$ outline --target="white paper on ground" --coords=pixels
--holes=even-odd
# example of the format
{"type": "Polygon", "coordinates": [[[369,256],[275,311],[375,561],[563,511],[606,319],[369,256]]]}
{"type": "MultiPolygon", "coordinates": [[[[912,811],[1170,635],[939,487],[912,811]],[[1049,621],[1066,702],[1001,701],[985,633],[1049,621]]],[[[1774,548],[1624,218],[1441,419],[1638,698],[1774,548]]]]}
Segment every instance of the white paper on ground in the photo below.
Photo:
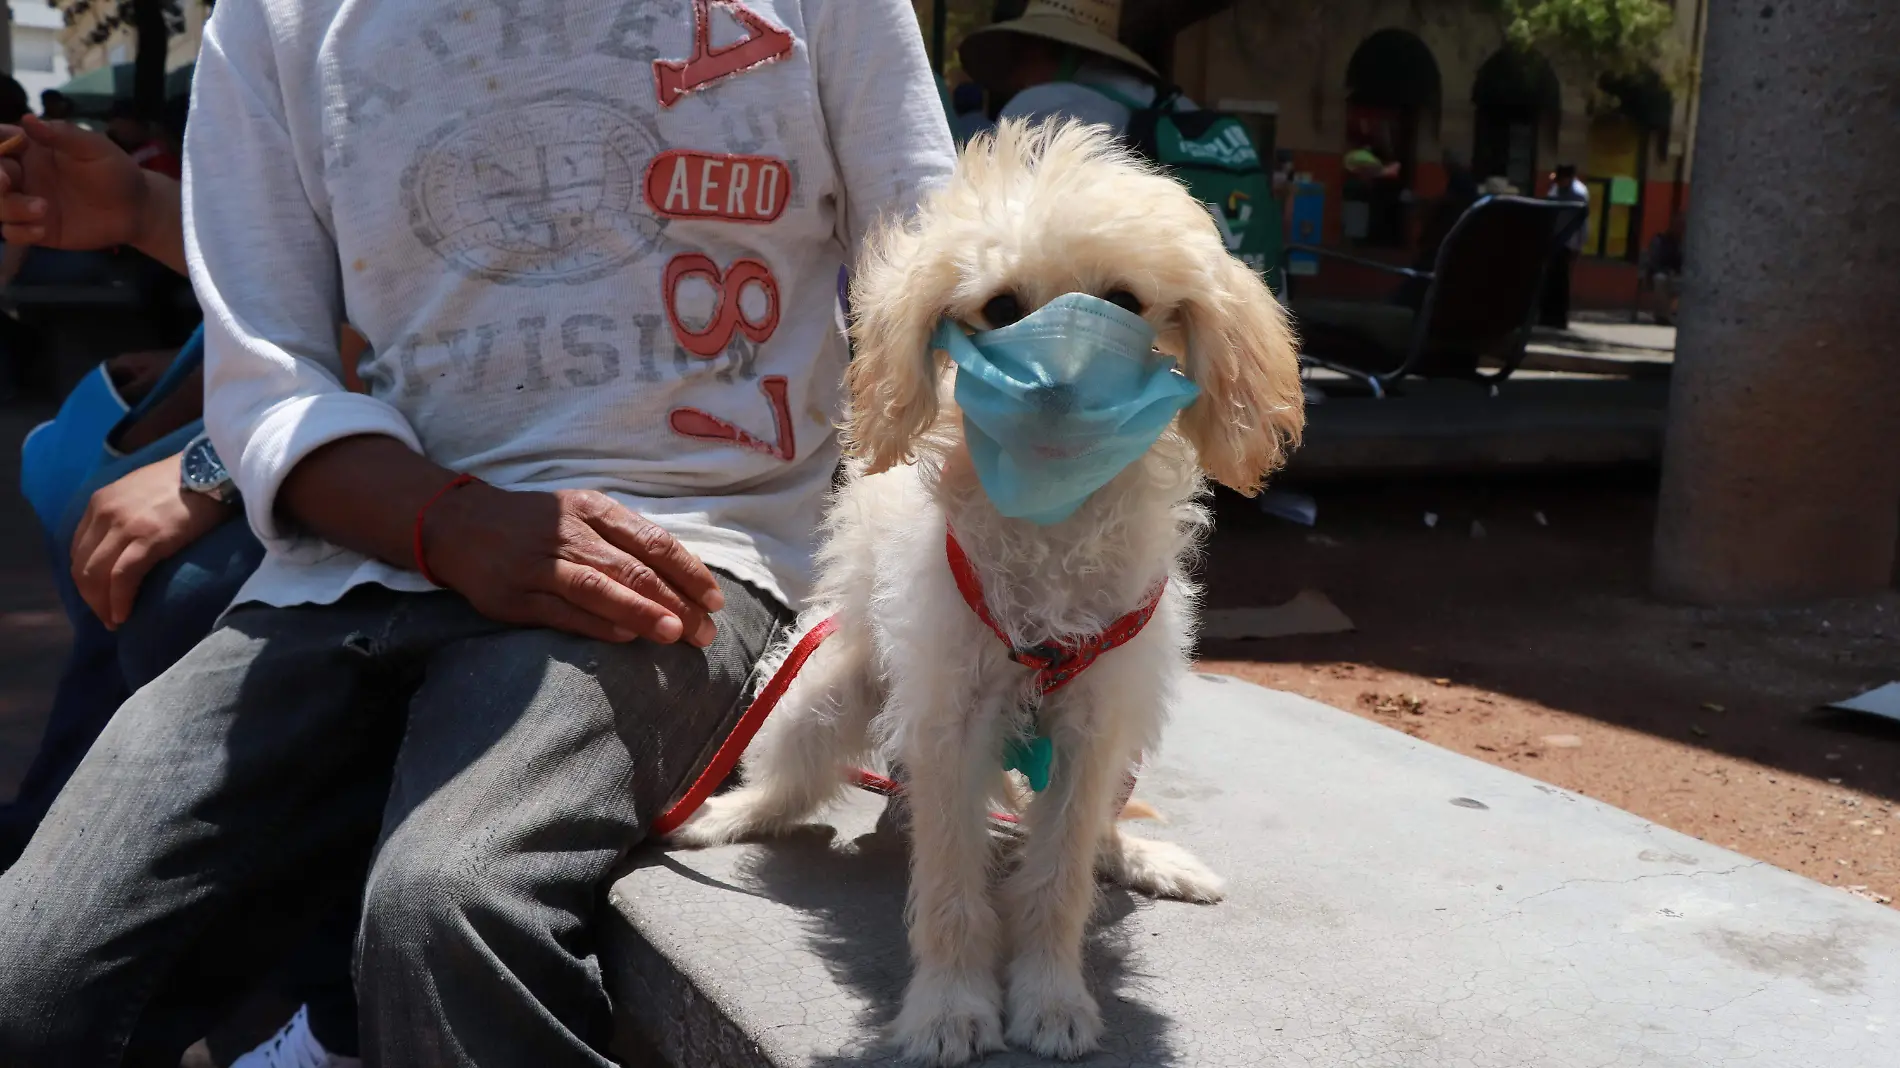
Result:
{"type": "Polygon", "coordinates": [[[1258,506],[1262,512],[1301,525],[1310,527],[1315,525],[1317,518],[1317,500],[1310,495],[1286,490],[1268,490],[1259,497],[1258,506]]]}
{"type": "Polygon", "coordinates": [[[1354,629],[1352,622],[1326,595],[1316,590],[1303,590],[1286,603],[1272,607],[1209,610],[1203,613],[1202,637],[1227,640],[1272,638],[1308,634],[1327,634],[1348,632],[1354,629]]]}
{"type": "Polygon", "coordinates": [[[1824,706],[1829,709],[1864,713],[1900,722],[1900,682],[1892,682],[1868,692],[1824,706]]]}

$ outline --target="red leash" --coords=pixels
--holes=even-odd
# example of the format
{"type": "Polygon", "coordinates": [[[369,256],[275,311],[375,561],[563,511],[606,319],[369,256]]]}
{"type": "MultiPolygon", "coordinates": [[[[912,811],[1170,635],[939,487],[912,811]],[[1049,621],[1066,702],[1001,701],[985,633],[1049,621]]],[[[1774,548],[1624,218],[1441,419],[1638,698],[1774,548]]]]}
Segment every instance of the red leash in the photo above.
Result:
{"type": "MultiPolygon", "coordinates": [[[[1027,649],[1016,649],[988,610],[978,575],[953,534],[946,530],[946,555],[958,588],[967,605],[1009,650],[1010,659],[1037,672],[1034,684],[1038,697],[1054,692],[1075,679],[1101,655],[1135,638],[1150,621],[1165,590],[1165,578],[1142,606],[1116,620],[1100,634],[1060,643],[1047,643],[1027,649]]],[[[781,700],[798,673],[822,643],[836,631],[837,617],[825,618],[803,635],[688,791],[653,823],[653,831],[662,838],[678,828],[714,793],[735,768],[747,746],[781,700]]],[[[850,769],[852,785],[886,797],[903,795],[903,784],[865,769],[850,769]]],[[[1116,810],[1125,807],[1135,788],[1136,772],[1131,768],[1116,810]]],[[[1010,826],[1021,822],[1015,814],[991,812],[991,818],[1010,826]]]]}
{"type": "Polygon", "coordinates": [[[652,829],[661,836],[669,834],[685,822],[726,779],[738,762],[745,749],[774,709],[806,661],[836,629],[836,616],[822,620],[802,637],[766,686],[754,700],[706,768],[679,801],[660,816],[652,829]]]}

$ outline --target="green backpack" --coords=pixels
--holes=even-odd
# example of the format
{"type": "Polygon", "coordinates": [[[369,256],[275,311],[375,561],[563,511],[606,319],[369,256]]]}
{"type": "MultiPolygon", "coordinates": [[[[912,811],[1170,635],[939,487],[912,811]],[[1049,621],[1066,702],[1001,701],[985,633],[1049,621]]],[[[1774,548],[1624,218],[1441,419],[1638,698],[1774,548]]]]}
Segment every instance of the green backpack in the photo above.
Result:
{"type": "Polygon", "coordinates": [[[1284,293],[1281,266],[1283,241],[1281,212],[1272,192],[1272,182],[1246,124],[1231,114],[1209,110],[1178,110],[1179,89],[1158,93],[1154,105],[1142,106],[1115,91],[1096,85],[1083,86],[1129,109],[1132,115],[1123,137],[1135,151],[1164,168],[1209,208],[1230,252],[1262,274],[1275,293],[1284,293]]]}

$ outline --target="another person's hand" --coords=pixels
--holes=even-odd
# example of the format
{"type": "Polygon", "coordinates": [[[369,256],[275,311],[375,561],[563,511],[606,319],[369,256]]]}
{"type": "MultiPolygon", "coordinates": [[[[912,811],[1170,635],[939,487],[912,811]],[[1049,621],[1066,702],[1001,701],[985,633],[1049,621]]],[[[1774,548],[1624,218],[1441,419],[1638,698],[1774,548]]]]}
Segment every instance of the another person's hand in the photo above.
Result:
{"type": "Polygon", "coordinates": [[[108,374],[120,398],[125,404],[135,406],[144,399],[163,377],[177,357],[177,349],[131,351],[107,358],[104,362],[108,374]]]}
{"type": "Polygon", "coordinates": [[[716,632],[709,613],[724,603],[713,573],[667,531],[603,494],[594,491],[508,492],[476,482],[449,493],[426,512],[423,549],[432,573],[487,617],[509,623],[549,627],[606,641],[651,640],[665,644],[683,639],[702,647],[710,644],[716,632]]]}
{"type": "Polygon", "coordinates": [[[81,598],[110,630],[122,625],[129,616],[142,581],[152,569],[221,524],[234,513],[235,508],[181,486],[179,455],[174,455],[134,471],[93,493],[72,544],[72,575],[81,598]]]}
{"type": "Polygon", "coordinates": [[[6,242],[68,250],[91,250],[139,243],[146,229],[149,191],[144,171],[110,138],[67,123],[48,123],[27,115],[18,127],[0,124],[0,141],[25,132],[25,146],[14,155],[0,160],[0,235],[6,242]]]}

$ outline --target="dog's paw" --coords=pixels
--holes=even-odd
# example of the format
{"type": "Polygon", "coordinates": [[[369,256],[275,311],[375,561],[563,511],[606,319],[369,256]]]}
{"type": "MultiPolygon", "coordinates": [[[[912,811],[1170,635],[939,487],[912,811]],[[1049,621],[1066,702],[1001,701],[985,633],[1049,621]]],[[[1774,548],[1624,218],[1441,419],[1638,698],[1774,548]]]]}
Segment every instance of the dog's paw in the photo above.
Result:
{"type": "Polygon", "coordinates": [[[912,1061],[931,1066],[963,1065],[987,1053],[1003,1049],[999,990],[993,980],[983,981],[951,977],[919,978],[913,980],[893,1028],[892,1037],[901,1054],[912,1061]]]}
{"type": "Polygon", "coordinates": [[[1184,848],[1173,843],[1143,839],[1119,834],[1110,847],[1103,866],[1106,875],[1116,884],[1153,896],[1199,903],[1216,903],[1225,896],[1225,881],[1184,848]]]}
{"type": "Polygon", "coordinates": [[[1041,1056],[1069,1060],[1078,1058],[1096,1049],[1100,1042],[1103,1027],[1096,1002],[1088,992],[1080,974],[1059,979],[1046,974],[1033,978],[1020,976],[1012,981],[1009,993],[1009,1022],[1007,1036],[1010,1045],[1030,1050],[1041,1056]]]}
{"type": "Polygon", "coordinates": [[[697,813],[668,837],[669,843],[689,848],[703,848],[734,843],[770,833],[777,828],[762,804],[763,796],[745,788],[726,794],[709,798],[697,813]]]}

